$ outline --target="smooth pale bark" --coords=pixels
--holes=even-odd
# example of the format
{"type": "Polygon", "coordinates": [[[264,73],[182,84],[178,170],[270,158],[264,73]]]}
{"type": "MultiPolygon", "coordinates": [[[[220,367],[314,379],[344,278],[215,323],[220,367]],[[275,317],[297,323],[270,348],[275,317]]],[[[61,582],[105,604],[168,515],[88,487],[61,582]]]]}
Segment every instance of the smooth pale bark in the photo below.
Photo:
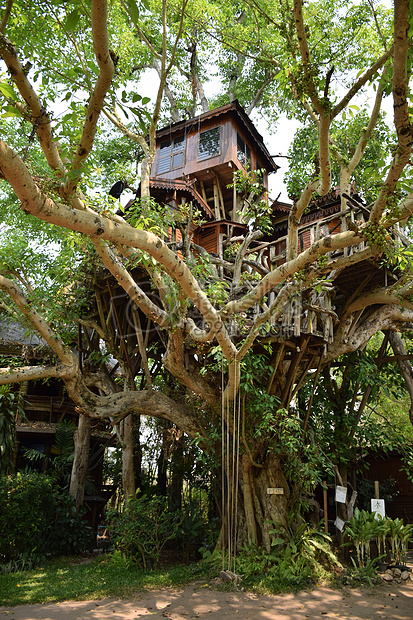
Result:
{"type": "Polygon", "coordinates": [[[88,466],[90,443],[91,429],[90,418],[84,415],[79,415],[78,425],[74,435],[74,457],[71,474],[70,485],[69,490],[75,501],[76,511],[83,505],[85,486],[87,474],[88,466]]]}
{"type": "Polygon", "coordinates": [[[122,479],[123,491],[125,500],[134,499],[136,490],[135,485],[134,462],[133,418],[132,415],[129,415],[123,419],[120,425],[122,448],[122,479]]]}
{"type": "Polygon", "coordinates": [[[408,56],[411,43],[409,36],[409,0],[395,0],[394,7],[394,55],[392,84],[394,119],[394,124],[397,134],[398,146],[385,181],[382,186],[378,198],[373,206],[370,219],[374,222],[378,223],[388,205],[389,199],[393,196],[398,180],[409,161],[413,142],[413,128],[410,120],[409,105],[409,81],[407,69],[408,56]]]}
{"type": "Polygon", "coordinates": [[[99,73],[91,95],[89,99],[80,141],[71,165],[71,172],[76,174],[70,175],[65,185],[65,193],[70,194],[76,190],[80,178],[78,174],[92,149],[99,119],[101,114],[105,98],[111,86],[115,71],[115,67],[110,53],[107,26],[108,8],[105,0],[91,0],[91,14],[92,36],[94,52],[99,69],[99,73]]]}

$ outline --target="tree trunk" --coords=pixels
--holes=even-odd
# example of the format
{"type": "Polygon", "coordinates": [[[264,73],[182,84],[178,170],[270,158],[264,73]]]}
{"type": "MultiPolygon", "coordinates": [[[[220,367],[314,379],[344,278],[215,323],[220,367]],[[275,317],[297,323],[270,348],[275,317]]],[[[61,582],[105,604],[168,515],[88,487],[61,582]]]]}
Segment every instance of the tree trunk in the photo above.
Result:
{"type": "Polygon", "coordinates": [[[89,457],[90,439],[91,430],[90,425],[90,418],[84,415],[79,415],[78,426],[74,436],[74,457],[71,474],[70,487],[70,493],[74,498],[77,510],[83,505],[85,485],[86,481],[89,457]]]}
{"type": "MultiPolygon", "coordinates": [[[[271,548],[271,541],[273,537],[270,533],[275,524],[286,525],[288,518],[290,490],[279,461],[273,456],[269,455],[263,467],[256,467],[251,461],[248,455],[243,454],[242,458],[240,483],[238,491],[236,512],[238,521],[232,525],[233,519],[231,509],[225,508],[225,515],[219,540],[218,547],[227,546],[227,541],[235,527],[237,542],[235,546],[239,548],[243,543],[250,543],[264,546],[265,550],[269,552],[271,548]],[[281,494],[269,493],[267,489],[283,490],[281,494]]],[[[224,492],[231,495],[231,487],[224,492]]]]}
{"type": "Polygon", "coordinates": [[[134,463],[134,437],[133,432],[134,426],[132,413],[122,420],[120,426],[122,441],[122,477],[124,497],[125,501],[135,498],[135,494],[136,490],[135,486],[134,463]]]}
{"type": "Polygon", "coordinates": [[[140,435],[141,419],[140,415],[134,415],[134,461],[133,465],[134,469],[135,485],[135,490],[142,490],[142,448],[140,439],[140,435]]]}
{"type": "Polygon", "coordinates": [[[175,440],[175,447],[172,453],[171,462],[171,481],[169,491],[169,506],[170,510],[178,509],[181,510],[182,506],[183,476],[184,467],[183,463],[184,453],[182,439],[182,437],[175,440]]]}
{"type": "Polygon", "coordinates": [[[167,460],[165,454],[165,450],[162,445],[157,461],[157,486],[161,495],[165,497],[167,494],[167,460]]]}

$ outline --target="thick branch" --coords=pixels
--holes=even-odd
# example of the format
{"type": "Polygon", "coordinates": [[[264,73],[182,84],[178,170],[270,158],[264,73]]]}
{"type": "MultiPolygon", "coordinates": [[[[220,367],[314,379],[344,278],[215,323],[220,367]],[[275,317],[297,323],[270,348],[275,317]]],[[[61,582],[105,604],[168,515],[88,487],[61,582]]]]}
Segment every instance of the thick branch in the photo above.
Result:
{"type": "Polygon", "coordinates": [[[18,368],[8,367],[0,369],[0,385],[25,382],[31,380],[54,378],[60,378],[64,379],[67,375],[67,367],[60,365],[54,366],[27,366],[18,368]]]}
{"type": "Polygon", "coordinates": [[[0,288],[9,294],[18,308],[29,321],[34,328],[44,339],[50,347],[58,356],[62,363],[70,367],[75,363],[75,358],[72,353],[61,341],[55,333],[41,316],[36,311],[32,306],[31,301],[26,298],[20,288],[12,281],[0,275],[0,288]]]}
{"type": "Polygon", "coordinates": [[[97,252],[105,266],[116,279],[128,295],[145,314],[162,327],[170,327],[171,323],[168,314],[152,302],[137,284],[132,277],[114,254],[106,243],[96,238],[92,238],[92,242],[97,252]]]}
{"type": "Polygon", "coordinates": [[[394,120],[398,141],[398,148],[393,160],[385,182],[382,187],[378,198],[372,210],[370,219],[375,222],[379,221],[387,205],[387,201],[393,193],[402,172],[409,161],[412,148],[413,136],[412,125],[410,121],[408,100],[409,90],[407,70],[407,64],[410,41],[408,36],[409,24],[409,0],[396,0],[394,10],[394,55],[392,88],[393,94],[394,120]]]}
{"type": "Polygon", "coordinates": [[[10,16],[14,0],[7,0],[7,4],[6,7],[0,26],[0,33],[4,33],[8,20],[10,16]]]}
{"type": "Polygon", "coordinates": [[[393,48],[391,48],[383,54],[357,81],[349,90],[343,98],[332,110],[331,117],[333,119],[345,109],[351,100],[363,87],[384,65],[391,56],[393,52],[393,48]]]}
{"type": "Polygon", "coordinates": [[[73,192],[77,186],[79,179],[79,173],[92,148],[99,118],[102,110],[105,97],[111,85],[115,70],[114,64],[110,54],[107,27],[107,5],[106,0],[91,0],[91,9],[92,33],[94,51],[99,69],[99,74],[87,108],[81,139],[71,166],[71,171],[76,175],[66,183],[66,189],[69,194],[73,192]]]}
{"type": "Polygon", "coordinates": [[[163,358],[163,364],[169,371],[174,376],[184,385],[195,393],[200,395],[210,404],[215,407],[219,400],[219,395],[211,386],[208,382],[203,380],[202,376],[199,373],[199,369],[188,368],[188,360],[185,364],[184,345],[185,337],[181,330],[177,329],[169,335],[167,350],[163,358]]]}
{"type": "Polygon", "coordinates": [[[352,324],[350,319],[347,320],[347,324],[342,324],[336,333],[334,343],[328,346],[324,362],[327,363],[342,355],[356,350],[366,345],[372,336],[380,331],[388,330],[392,330],[400,323],[407,323],[413,321],[413,310],[403,308],[398,305],[384,305],[370,315],[368,319],[360,323],[350,338],[346,339],[347,327],[352,324]]]}
{"type": "Polygon", "coordinates": [[[31,121],[36,128],[38,139],[49,166],[53,170],[57,171],[59,178],[65,175],[65,169],[52,134],[51,121],[39,98],[31,85],[19,60],[15,49],[12,44],[4,35],[0,34],[0,53],[19,91],[31,113],[32,118],[31,121]]]}

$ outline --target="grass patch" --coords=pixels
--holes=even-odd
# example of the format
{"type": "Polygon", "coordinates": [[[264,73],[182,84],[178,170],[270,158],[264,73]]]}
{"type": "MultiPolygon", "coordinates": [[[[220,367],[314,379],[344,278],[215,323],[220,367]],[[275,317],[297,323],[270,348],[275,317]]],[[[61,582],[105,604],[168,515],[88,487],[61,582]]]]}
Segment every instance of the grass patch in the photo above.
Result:
{"type": "Polygon", "coordinates": [[[0,575],[0,605],[11,606],[26,604],[59,602],[66,600],[74,600],[99,599],[109,597],[119,598],[132,596],[143,589],[152,589],[183,586],[193,580],[203,576],[198,563],[187,566],[180,565],[146,572],[131,563],[126,566],[112,561],[109,555],[95,559],[87,563],[81,563],[74,558],[63,558],[49,562],[42,567],[28,571],[0,575]]]}

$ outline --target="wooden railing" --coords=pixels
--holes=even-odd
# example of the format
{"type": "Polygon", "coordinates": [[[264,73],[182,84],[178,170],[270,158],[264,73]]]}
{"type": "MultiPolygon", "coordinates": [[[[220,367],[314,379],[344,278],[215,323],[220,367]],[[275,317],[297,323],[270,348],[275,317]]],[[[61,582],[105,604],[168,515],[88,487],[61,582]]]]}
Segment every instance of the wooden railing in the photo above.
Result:
{"type": "Polygon", "coordinates": [[[77,416],[75,408],[75,405],[72,400],[66,397],[38,395],[23,395],[23,407],[29,420],[35,418],[37,419],[41,417],[43,421],[51,423],[58,423],[68,414],[70,417],[77,416]]]}
{"type": "MultiPolygon", "coordinates": [[[[298,337],[302,334],[310,334],[318,337],[327,342],[333,342],[334,324],[338,319],[332,301],[332,286],[327,284],[319,292],[312,290],[294,294],[286,304],[281,318],[271,324],[271,335],[278,335],[283,338],[298,337]]],[[[335,234],[347,230],[347,221],[367,221],[367,213],[358,211],[354,208],[350,208],[304,225],[299,228],[299,247],[304,250],[323,237],[329,234],[335,234]]],[[[286,261],[287,235],[260,248],[255,260],[260,261],[263,266],[268,267],[265,263],[265,251],[273,269],[286,261]]],[[[359,244],[329,253],[328,256],[349,256],[357,252],[363,251],[367,246],[367,242],[363,240],[359,244]]],[[[410,246],[411,242],[400,226],[397,224],[389,231],[395,241],[405,247],[410,246]]],[[[257,315],[266,310],[275,297],[275,292],[270,292],[267,301],[254,308],[254,314],[257,315]]]]}

